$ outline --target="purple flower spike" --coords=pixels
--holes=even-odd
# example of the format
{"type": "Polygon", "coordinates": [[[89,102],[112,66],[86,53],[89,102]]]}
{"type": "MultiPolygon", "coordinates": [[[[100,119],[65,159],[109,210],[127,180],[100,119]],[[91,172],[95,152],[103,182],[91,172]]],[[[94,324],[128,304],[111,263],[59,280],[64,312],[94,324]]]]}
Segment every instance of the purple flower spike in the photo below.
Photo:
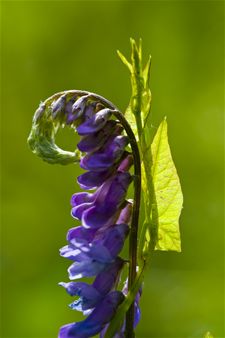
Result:
{"type": "MultiPolygon", "coordinates": [[[[71,213],[73,217],[81,221],[81,225],[70,229],[67,234],[68,245],[60,249],[60,255],[73,261],[68,269],[69,283],[60,283],[66,290],[68,294],[77,298],[68,306],[75,310],[82,311],[87,318],[83,321],[66,325],[60,329],[58,338],[90,338],[99,333],[103,338],[109,323],[115,314],[118,306],[123,300],[126,294],[126,290],[120,291],[114,291],[117,287],[120,279],[121,271],[126,261],[118,256],[122,250],[129,231],[132,209],[132,202],[126,201],[126,194],[132,179],[129,170],[133,164],[133,156],[125,149],[129,142],[128,136],[123,135],[124,129],[121,123],[114,119],[110,119],[113,111],[105,106],[100,99],[94,100],[93,94],[80,96],[82,93],[64,103],[64,107],[67,123],[76,126],[77,131],[81,138],[77,146],[80,151],[85,153],[80,162],[80,167],[88,171],[77,177],[78,184],[85,190],[97,189],[92,193],[85,191],[73,194],[71,201],[72,208],[71,213]],[[95,278],[92,284],[75,280],[90,277],[95,278]]],[[[140,312],[137,295],[134,303],[135,313],[135,327],[140,318],[140,312]]],[[[125,322],[119,331],[114,338],[124,338],[125,322]]],[[[63,104],[62,100],[54,104],[63,104]]],[[[57,105],[55,109],[59,109],[57,105]]]]}
{"type": "Polygon", "coordinates": [[[85,338],[92,337],[100,332],[103,328],[111,319],[114,315],[118,307],[124,298],[123,294],[119,291],[113,291],[107,295],[96,307],[90,315],[84,320],[80,322],[72,324],[68,324],[62,327],[60,330],[58,338],[85,338]]]}
{"type": "Polygon", "coordinates": [[[104,127],[107,121],[111,115],[112,114],[112,110],[105,108],[96,113],[93,117],[87,120],[83,123],[77,127],[77,131],[79,135],[86,135],[94,133],[98,131],[104,127]]]}

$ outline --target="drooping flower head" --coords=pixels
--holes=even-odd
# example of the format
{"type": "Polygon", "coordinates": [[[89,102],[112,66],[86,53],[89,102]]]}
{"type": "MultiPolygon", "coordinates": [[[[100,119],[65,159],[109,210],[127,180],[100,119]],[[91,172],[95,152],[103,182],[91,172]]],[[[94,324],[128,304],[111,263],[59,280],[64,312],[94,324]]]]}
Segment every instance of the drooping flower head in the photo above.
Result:
{"type": "Polygon", "coordinates": [[[60,329],[59,338],[73,338],[77,337],[84,338],[92,337],[98,333],[102,335],[108,324],[114,315],[118,306],[123,300],[125,296],[124,291],[116,290],[120,282],[120,275],[125,262],[119,255],[124,246],[125,240],[128,235],[132,209],[132,202],[126,199],[127,191],[133,179],[132,175],[129,171],[133,163],[133,157],[128,148],[129,140],[120,122],[113,117],[113,110],[87,94],[81,95],[69,95],[63,94],[52,102],[49,108],[49,112],[53,119],[60,118],[63,123],[69,124],[76,129],[81,138],[77,145],[78,150],[82,152],[82,157],[80,161],[80,167],[86,171],[76,179],[78,183],[85,191],[74,193],[71,199],[71,216],[80,221],[80,225],[69,230],[67,236],[68,244],[60,249],[60,255],[72,261],[68,271],[70,282],[61,282],[60,285],[64,287],[70,296],[77,298],[69,305],[72,310],[82,311],[87,318],[80,322],[66,325],[60,329]],[[78,280],[84,277],[94,277],[92,284],[78,280]]]}

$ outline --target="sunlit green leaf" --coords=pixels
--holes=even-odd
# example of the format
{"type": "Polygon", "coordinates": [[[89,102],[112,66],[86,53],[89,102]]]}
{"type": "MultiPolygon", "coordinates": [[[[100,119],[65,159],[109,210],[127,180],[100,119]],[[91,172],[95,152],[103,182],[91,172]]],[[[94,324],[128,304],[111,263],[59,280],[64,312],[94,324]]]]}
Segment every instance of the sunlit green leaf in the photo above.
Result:
{"type": "Polygon", "coordinates": [[[182,208],[183,198],[179,178],[174,164],[172,159],[167,136],[167,123],[165,118],[160,125],[154,138],[151,149],[152,149],[152,175],[155,197],[154,213],[152,211],[152,223],[157,223],[158,233],[158,238],[156,246],[156,250],[166,250],[181,251],[179,224],[179,218],[182,208]]]}
{"type": "Polygon", "coordinates": [[[132,112],[130,105],[129,105],[126,110],[125,115],[126,119],[131,127],[133,132],[135,136],[137,141],[139,140],[138,135],[137,125],[136,122],[134,114],[132,112]]]}
{"type": "Polygon", "coordinates": [[[117,53],[122,62],[127,66],[130,71],[132,71],[132,66],[128,61],[124,55],[118,50],[117,49],[117,53]]]}

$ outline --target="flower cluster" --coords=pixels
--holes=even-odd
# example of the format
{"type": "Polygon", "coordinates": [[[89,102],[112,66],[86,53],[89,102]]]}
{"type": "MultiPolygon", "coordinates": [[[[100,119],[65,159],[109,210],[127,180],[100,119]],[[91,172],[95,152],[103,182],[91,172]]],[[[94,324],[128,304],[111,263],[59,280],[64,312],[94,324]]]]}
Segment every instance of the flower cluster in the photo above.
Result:
{"type": "MultiPolygon", "coordinates": [[[[68,283],[60,283],[71,296],[80,297],[70,304],[71,308],[82,312],[88,317],[80,322],[65,325],[60,329],[59,338],[88,338],[100,333],[100,337],[104,337],[107,326],[127,293],[127,286],[121,291],[116,290],[120,278],[120,274],[125,262],[122,258],[118,256],[123,247],[126,238],[128,234],[132,208],[132,203],[126,200],[127,191],[133,177],[128,171],[133,163],[133,155],[126,150],[129,140],[123,133],[123,126],[113,118],[113,110],[99,102],[89,95],[73,96],[62,95],[51,104],[51,114],[54,119],[58,118],[75,127],[81,139],[77,146],[80,151],[86,155],[80,160],[80,166],[87,171],[79,176],[77,180],[80,187],[87,191],[74,194],[71,199],[72,211],[72,216],[80,221],[81,225],[69,230],[67,236],[68,244],[60,250],[60,255],[73,261],[68,270],[70,281],[85,277],[95,277],[92,284],[79,281],[72,281],[68,283]]],[[[135,301],[135,326],[139,319],[139,312],[138,301],[135,301]]],[[[116,337],[123,337],[124,325],[116,337]]]]}

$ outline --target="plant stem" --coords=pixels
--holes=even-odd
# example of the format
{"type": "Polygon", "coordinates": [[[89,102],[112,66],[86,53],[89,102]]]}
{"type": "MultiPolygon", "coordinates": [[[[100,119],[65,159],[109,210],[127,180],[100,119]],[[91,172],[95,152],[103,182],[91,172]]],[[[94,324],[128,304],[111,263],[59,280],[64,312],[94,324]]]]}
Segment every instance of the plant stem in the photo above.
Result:
{"type": "MultiPolygon", "coordinates": [[[[141,166],[139,150],[137,144],[136,139],[130,126],[123,115],[119,112],[115,110],[114,114],[123,125],[130,140],[130,142],[134,159],[134,198],[132,218],[131,224],[131,228],[129,240],[129,259],[130,263],[129,268],[128,287],[128,291],[130,290],[134,282],[136,276],[137,264],[137,247],[138,225],[139,215],[141,196],[141,166]]],[[[127,338],[131,338],[135,337],[133,329],[134,317],[134,302],[127,311],[126,318],[126,331],[125,335],[127,338]]]]}

